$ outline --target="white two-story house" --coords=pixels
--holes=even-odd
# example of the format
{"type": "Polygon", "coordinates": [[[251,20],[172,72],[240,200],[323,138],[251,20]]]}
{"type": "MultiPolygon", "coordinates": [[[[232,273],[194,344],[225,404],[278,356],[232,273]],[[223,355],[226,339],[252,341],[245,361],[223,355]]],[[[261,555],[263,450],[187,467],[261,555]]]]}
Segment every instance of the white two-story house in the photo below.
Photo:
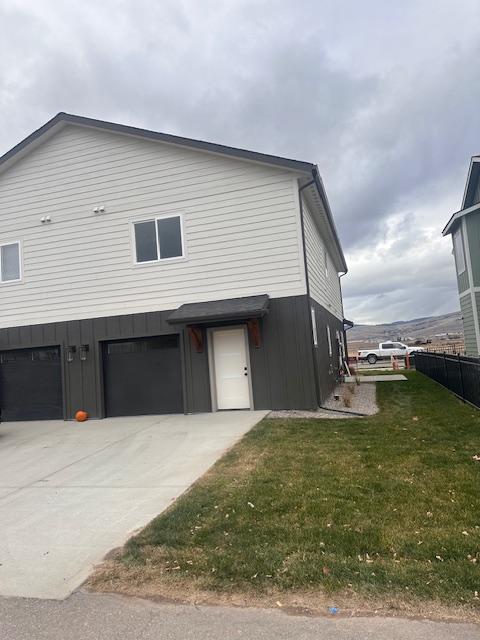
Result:
{"type": "Polygon", "coordinates": [[[61,113],[0,158],[0,407],[2,420],[72,418],[80,408],[93,417],[245,409],[315,408],[330,394],[338,376],[344,342],[342,297],[339,276],[347,269],[318,168],[312,164],[61,113]]]}

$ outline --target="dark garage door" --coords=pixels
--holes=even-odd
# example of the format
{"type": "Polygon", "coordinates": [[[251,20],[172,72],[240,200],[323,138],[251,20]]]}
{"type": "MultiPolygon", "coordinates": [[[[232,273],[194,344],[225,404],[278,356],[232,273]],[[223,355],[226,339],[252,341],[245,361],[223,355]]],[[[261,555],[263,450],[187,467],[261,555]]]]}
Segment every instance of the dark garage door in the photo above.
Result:
{"type": "Polygon", "coordinates": [[[38,420],[47,419],[63,419],[62,383],[60,347],[50,347],[38,349],[26,349],[0,352],[0,416],[2,421],[38,420]]]}
{"type": "Polygon", "coordinates": [[[172,413],[183,413],[181,362],[178,334],[156,337],[131,340],[113,341],[104,344],[104,376],[106,416],[121,416],[172,413]]]}

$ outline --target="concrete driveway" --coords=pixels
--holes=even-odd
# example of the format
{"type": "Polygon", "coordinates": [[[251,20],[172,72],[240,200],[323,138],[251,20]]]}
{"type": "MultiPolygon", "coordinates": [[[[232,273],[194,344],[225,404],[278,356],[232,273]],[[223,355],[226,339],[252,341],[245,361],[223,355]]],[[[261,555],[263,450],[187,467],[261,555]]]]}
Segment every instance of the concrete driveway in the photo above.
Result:
{"type": "Polygon", "coordinates": [[[108,419],[83,423],[55,421],[0,424],[0,595],[54,599],[63,599],[81,584],[109,550],[123,544],[133,532],[145,525],[180,495],[267,412],[237,411],[193,415],[147,416],[108,419]]]}

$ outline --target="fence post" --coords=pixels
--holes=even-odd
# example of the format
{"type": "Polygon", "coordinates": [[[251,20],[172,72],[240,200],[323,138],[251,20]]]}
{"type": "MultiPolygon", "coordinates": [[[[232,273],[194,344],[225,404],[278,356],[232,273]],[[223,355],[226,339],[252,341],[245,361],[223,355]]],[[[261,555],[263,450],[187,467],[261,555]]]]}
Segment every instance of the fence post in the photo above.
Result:
{"type": "Polygon", "coordinates": [[[464,384],[462,368],[462,363],[461,358],[459,353],[457,354],[458,358],[459,368],[461,384],[462,395],[462,399],[465,400],[464,384]]]}
{"type": "Polygon", "coordinates": [[[444,366],[444,372],[446,385],[448,388],[448,372],[446,360],[446,354],[444,350],[443,354],[444,366]]]}

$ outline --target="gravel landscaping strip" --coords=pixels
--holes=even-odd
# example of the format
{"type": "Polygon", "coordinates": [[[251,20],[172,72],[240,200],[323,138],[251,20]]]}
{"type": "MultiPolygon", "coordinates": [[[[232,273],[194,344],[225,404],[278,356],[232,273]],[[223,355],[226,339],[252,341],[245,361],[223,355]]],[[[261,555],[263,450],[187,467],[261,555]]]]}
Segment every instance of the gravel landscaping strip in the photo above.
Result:
{"type": "Polygon", "coordinates": [[[327,409],[340,410],[346,413],[359,413],[365,415],[373,415],[377,413],[379,409],[376,400],[376,387],[375,382],[363,382],[360,385],[355,382],[351,383],[345,383],[338,385],[334,392],[327,401],[323,404],[322,408],[327,409]],[[335,400],[335,394],[339,399],[335,400]]]}
{"type": "Polygon", "coordinates": [[[273,411],[267,416],[270,418],[275,418],[338,419],[353,418],[361,416],[368,416],[376,414],[379,410],[376,401],[376,384],[371,382],[358,385],[355,383],[345,383],[338,385],[333,394],[317,411],[296,410],[273,411]],[[338,395],[338,401],[334,398],[338,395]]]}

